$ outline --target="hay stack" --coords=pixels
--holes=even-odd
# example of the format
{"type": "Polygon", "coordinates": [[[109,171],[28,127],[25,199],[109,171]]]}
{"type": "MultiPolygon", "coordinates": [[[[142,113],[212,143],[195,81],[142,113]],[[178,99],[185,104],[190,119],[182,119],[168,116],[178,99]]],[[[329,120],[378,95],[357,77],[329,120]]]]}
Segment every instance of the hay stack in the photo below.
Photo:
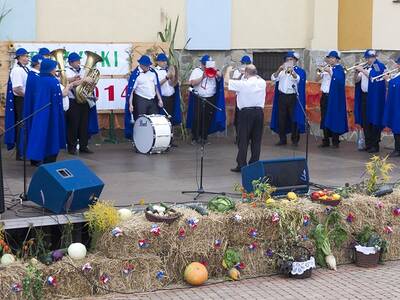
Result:
{"type": "Polygon", "coordinates": [[[5,267],[0,267],[0,299],[8,299],[13,300],[22,299],[22,291],[17,293],[12,290],[12,284],[20,284],[22,287],[23,279],[26,273],[26,267],[24,264],[17,262],[5,267]]]}

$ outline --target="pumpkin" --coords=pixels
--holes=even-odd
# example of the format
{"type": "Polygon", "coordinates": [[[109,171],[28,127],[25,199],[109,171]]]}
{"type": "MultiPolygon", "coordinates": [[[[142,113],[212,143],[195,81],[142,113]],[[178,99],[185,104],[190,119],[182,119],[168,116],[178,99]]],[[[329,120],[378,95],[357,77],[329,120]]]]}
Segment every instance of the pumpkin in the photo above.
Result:
{"type": "Polygon", "coordinates": [[[202,284],[208,280],[208,272],[206,268],[203,264],[196,262],[192,262],[192,263],[188,265],[185,269],[184,273],[184,277],[185,281],[191,285],[196,286],[202,285],[202,284]]]}
{"type": "Polygon", "coordinates": [[[13,255],[11,254],[4,254],[1,258],[1,265],[6,266],[11,264],[15,262],[15,259],[13,255]]]}
{"type": "Polygon", "coordinates": [[[240,272],[235,268],[231,268],[228,273],[228,274],[231,279],[235,281],[240,279],[240,272]]]}
{"type": "Polygon", "coordinates": [[[68,248],[68,254],[73,260],[77,260],[85,258],[87,252],[86,247],[86,246],[80,243],[72,243],[68,248]]]}
{"type": "Polygon", "coordinates": [[[124,221],[129,220],[132,216],[132,211],[130,209],[124,208],[122,208],[118,210],[119,215],[121,220],[124,221]]]}

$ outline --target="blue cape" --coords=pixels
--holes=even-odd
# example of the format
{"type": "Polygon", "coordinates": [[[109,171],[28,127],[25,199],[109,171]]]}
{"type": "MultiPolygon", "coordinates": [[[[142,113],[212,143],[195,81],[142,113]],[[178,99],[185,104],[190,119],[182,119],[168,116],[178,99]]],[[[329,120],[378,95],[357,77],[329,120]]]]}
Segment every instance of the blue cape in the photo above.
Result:
{"type": "MultiPolygon", "coordinates": [[[[300,79],[298,86],[299,101],[297,101],[293,119],[297,126],[300,134],[305,132],[305,117],[304,113],[306,110],[306,74],[305,70],[295,65],[294,71],[299,75],[300,79]]],[[[279,101],[279,82],[276,82],[273,103],[270,127],[274,132],[279,133],[279,116],[278,107],[279,101]]],[[[286,131],[287,133],[291,132],[291,126],[289,118],[286,123],[286,131]]]]}
{"type": "MultiPolygon", "coordinates": [[[[27,77],[25,93],[24,100],[23,114],[23,118],[26,118],[34,112],[34,106],[36,94],[38,88],[37,86],[40,78],[39,74],[33,71],[29,71],[27,77]]],[[[32,124],[32,116],[30,119],[26,120],[21,129],[20,134],[19,148],[22,154],[24,152],[25,134],[28,140],[32,124]]]]}
{"type": "MultiPolygon", "coordinates": [[[[371,82],[371,78],[379,75],[383,74],[386,68],[385,65],[378,60],[376,60],[372,67],[371,71],[369,75],[368,91],[367,106],[367,114],[368,122],[376,126],[383,127],[382,121],[384,110],[385,99],[386,91],[386,85],[384,80],[380,81],[371,82]]],[[[360,82],[355,85],[354,113],[355,119],[356,124],[362,125],[363,123],[361,105],[362,105],[361,98],[361,84],[360,82]]]]}
{"type": "Polygon", "coordinates": [[[333,132],[341,135],[342,134],[348,132],[348,125],[346,105],[345,82],[346,81],[344,69],[341,65],[335,65],[332,70],[333,71],[330,86],[328,102],[328,105],[325,117],[325,121],[322,129],[327,128],[333,132]]]}
{"type": "MultiPolygon", "coordinates": [[[[129,76],[128,83],[126,97],[125,109],[124,118],[124,127],[125,138],[130,139],[134,138],[133,137],[133,126],[131,122],[131,114],[129,110],[129,99],[133,90],[133,88],[137,78],[140,74],[140,72],[139,67],[136,67],[131,73],[130,78],[129,76]]],[[[151,73],[152,72],[156,75],[157,83],[157,88],[161,96],[162,96],[161,91],[161,87],[159,81],[158,76],[156,72],[153,68],[150,68],[151,73]]]]}
{"type": "Polygon", "coordinates": [[[394,134],[400,134],[400,76],[397,77],[389,81],[387,98],[385,106],[383,124],[386,127],[390,128],[394,134]]]}
{"type": "Polygon", "coordinates": [[[89,111],[89,118],[88,123],[89,121],[88,128],[88,133],[89,137],[94,135],[98,133],[99,132],[98,117],[97,111],[97,107],[96,105],[92,107],[91,107],[89,111]]]}
{"type": "Polygon", "coordinates": [[[14,95],[13,93],[11,80],[9,77],[7,84],[7,93],[6,97],[5,114],[5,128],[6,132],[5,134],[4,141],[7,146],[7,150],[10,150],[14,148],[15,144],[16,135],[15,128],[11,129],[8,132],[7,130],[11,127],[15,125],[14,99],[14,95]]]}
{"type": "Polygon", "coordinates": [[[35,115],[32,120],[32,124],[28,142],[27,155],[28,159],[41,161],[48,156],[57,155],[60,149],[65,149],[66,145],[65,126],[64,114],[62,100],[62,93],[59,82],[55,77],[49,74],[40,74],[38,85],[37,97],[34,104],[34,111],[39,110],[50,102],[50,106],[35,115]]]}
{"type": "MultiPolygon", "coordinates": [[[[208,135],[217,132],[223,132],[226,127],[226,116],[225,107],[224,86],[224,82],[222,77],[216,80],[216,95],[217,99],[216,104],[217,107],[222,109],[223,111],[215,110],[210,126],[208,130],[208,135]]],[[[195,95],[191,92],[189,93],[188,106],[186,126],[188,129],[192,128],[192,123],[194,111],[194,107],[195,95]]]]}
{"type": "MultiPolygon", "coordinates": [[[[175,90],[174,97],[174,103],[173,112],[171,117],[172,117],[170,121],[171,121],[172,125],[177,125],[181,124],[182,120],[181,103],[180,92],[180,88],[178,84],[174,89],[175,90]]],[[[165,113],[163,109],[160,109],[160,114],[165,115],[165,113]]]]}

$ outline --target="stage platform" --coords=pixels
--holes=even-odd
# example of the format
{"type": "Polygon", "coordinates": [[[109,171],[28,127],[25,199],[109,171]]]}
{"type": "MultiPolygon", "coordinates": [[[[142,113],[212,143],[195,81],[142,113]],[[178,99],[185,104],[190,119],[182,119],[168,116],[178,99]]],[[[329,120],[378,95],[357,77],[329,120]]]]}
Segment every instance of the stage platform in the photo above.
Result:
{"type": "MultiPolygon", "coordinates": [[[[182,195],[181,190],[197,190],[196,172],[200,176],[200,165],[195,162],[200,156],[200,148],[177,139],[178,147],[165,154],[143,155],[134,152],[131,144],[127,142],[118,144],[94,144],[90,147],[96,152],[90,155],[72,156],[65,153],[60,154],[59,160],[76,159],[81,159],[104,181],[105,185],[101,198],[114,202],[116,206],[130,206],[138,203],[142,199],[147,203],[160,201],[165,202],[180,203],[193,200],[193,195],[182,195]]],[[[342,185],[347,182],[355,183],[360,181],[365,169],[365,164],[371,155],[367,153],[357,151],[355,143],[347,142],[342,142],[339,149],[327,148],[318,148],[321,139],[310,136],[309,151],[309,162],[310,178],[312,182],[325,185],[342,185]]],[[[68,220],[63,217],[54,216],[42,209],[37,207],[31,202],[24,202],[22,206],[11,198],[23,192],[23,164],[14,160],[15,153],[7,152],[3,148],[3,164],[6,199],[6,207],[18,204],[1,215],[1,219],[8,228],[25,227],[28,223],[37,226],[41,224],[54,223],[68,220]]],[[[233,193],[234,184],[242,183],[240,174],[231,172],[230,168],[235,167],[237,149],[232,137],[210,137],[211,144],[206,146],[206,154],[204,166],[204,188],[208,191],[233,193]]],[[[278,137],[268,132],[263,136],[261,159],[271,159],[285,157],[296,157],[305,156],[305,135],[297,148],[290,145],[283,147],[274,146],[278,137]]],[[[393,172],[392,181],[397,180],[400,176],[397,166],[400,159],[390,159],[396,166],[393,172]]],[[[81,222],[83,218],[81,213],[70,214],[72,222],[81,222]]],[[[35,168],[28,165],[28,185],[35,168]]],[[[201,195],[198,201],[207,201],[212,196],[208,195],[201,195]]],[[[385,155],[389,153],[390,149],[382,149],[380,155],[385,155]]]]}

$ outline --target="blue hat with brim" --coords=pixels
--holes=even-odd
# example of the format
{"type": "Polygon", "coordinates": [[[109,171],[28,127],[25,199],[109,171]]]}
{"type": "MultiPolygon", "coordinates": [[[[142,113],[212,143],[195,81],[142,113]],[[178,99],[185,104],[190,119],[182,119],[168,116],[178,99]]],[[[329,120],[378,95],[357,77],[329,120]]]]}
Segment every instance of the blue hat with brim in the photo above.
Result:
{"type": "Polygon", "coordinates": [[[364,58],[368,59],[369,58],[376,57],[376,51],[372,49],[367,49],[369,50],[366,50],[364,54],[364,58]]]}
{"type": "Polygon", "coordinates": [[[241,59],[241,63],[244,64],[250,64],[252,63],[251,58],[247,55],[243,56],[241,59]]]}
{"type": "Polygon", "coordinates": [[[27,55],[30,53],[24,48],[18,48],[15,53],[15,56],[16,58],[20,56],[27,55]]]}
{"type": "Polygon", "coordinates": [[[31,65],[32,67],[40,63],[41,63],[41,61],[45,58],[40,54],[35,54],[37,55],[32,56],[31,61],[31,65]]]}
{"type": "Polygon", "coordinates": [[[142,55],[138,61],[139,64],[141,65],[148,66],[152,65],[152,63],[150,57],[146,55],[143,55],[143,57],[142,55]]]}
{"type": "Polygon", "coordinates": [[[298,53],[294,51],[288,51],[286,55],[284,56],[284,60],[286,60],[288,58],[293,58],[297,60],[299,60],[300,57],[298,53]]]}
{"type": "Polygon", "coordinates": [[[340,56],[339,52],[335,51],[331,51],[325,56],[328,58],[332,57],[340,60],[341,59],[340,56]]]}
{"type": "Polygon", "coordinates": [[[68,62],[71,63],[76,61],[81,60],[81,56],[75,52],[73,52],[69,54],[68,57],[68,62]]]}
{"type": "Polygon", "coordinates": [[[40,48],[38,52],[38,54],[42,55],[43,56],[48,55],[50,54],[50,50],[48,48],[42,47],[44,48],[40,48]]]}
{"type": "Polygon", "coordinates": [[[210,59],[210,56],[208,55],[203,55],[200,60],[201,63],[205,65],[207,61],[211,60],[210,59]]]}
{"type": "Polygon", "coordinates": [[[40,68],[40,73],[46,74],[44,73],[50,73],[57,68],[57,62],[55,60],[47,59],[46,58],[42,60],[40,68]]]}
{"type": "Polygon", "coordinates": [[[167,56],[163,53],[161,53],[157,55],[156,60],[157,61],[168,61],[168,60],[167,56]]]}

